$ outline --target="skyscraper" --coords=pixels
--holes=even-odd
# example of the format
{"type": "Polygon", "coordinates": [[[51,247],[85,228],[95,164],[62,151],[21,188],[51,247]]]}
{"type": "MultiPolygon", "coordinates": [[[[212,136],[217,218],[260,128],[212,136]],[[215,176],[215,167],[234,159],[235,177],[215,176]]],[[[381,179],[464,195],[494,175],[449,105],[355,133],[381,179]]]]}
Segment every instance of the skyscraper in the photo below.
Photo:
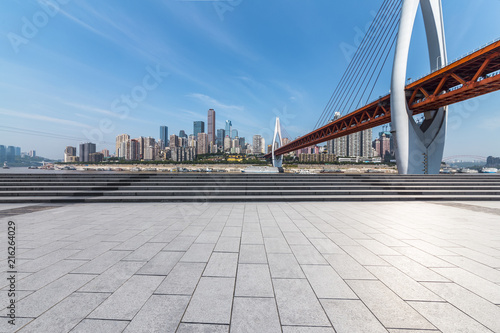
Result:
{"type": "Polygon", "coordinates": [[[225,125],[225,134],[230,137],[231,137],[232,123],[230,120],[226,120],[225,125]]]}
{"type": "Polygon", "coordinates": [[[201,133],[205,133],[204,122],[202,121],[194,121],[193,126],[193,133],[196,138],[198,138],[198,134],[201,133]]]}
{"type": "Polygon", "coordinates": [[[71,157],[75,157],[76,155],[77,150],[76,147],[68,146],[67,146],[64,153],[64,162],[70,162],[71,160],[70,156],[71,157]]]}
{"type": "Polygon", "coordinates": [[[122,142],[127,142],[130,138],[131,137],[127,134],[121,134],[116,137],[116,149],[115,153],[118,157],[119,155],[119,151],[122,142]]]}
{"type": "Polygon", "coordinates": [[[80,153],[79,152],[80,161],[83,162],[89,162],[90,160],[90,154],[92,154],[96,152],[96,144],[92,143],[84,143],[79,145],[80,153]]]}
{"type": "Polygon", "coordinates": [[[263,152],[263,138],[259,135],[254,135],[253,138],[253,150],[252,150],[254,154],[259,154],[263,152]]]}
{"type": "Polygon", "coordinates": [[[217,129],[217,137],[216,144],[218,148],[221,147],[222,147],[222,151],[224,149],[224,145],[225,131],[224,129],[217,129]]]}
{"type": "Polygon", "coordinates": [[[216,140],[215,122],[216,122],[215,112],[213,109],[209,109],[208,112],[207,130],[208,136],[208,141],[210,145],[211,145],[215,144],[216,140]]]}
{"type": "Polygon", "coordinates": [[[164,146],[168,146],[169,145],[169,141],[168,128],[167,126],[160,126],[160,140],[162,140],[164,144],[164,146]]]}
{"type": "Polygon", "coordinates": [[[197,155],[198,154],[205,154],[209,153],[209,146],[208,137],[207,133],[198,133],[197,139],[198,143],[197,155]]]}
{"type": "Polygon", "coordinates": [[[180,130],[179,133],[179,137],[184,138],[188,138],[188,137],[184,130],[180,130]]]}
{"type": "Polygon", "coordinates": [[[232,137],[233,139],[237,137],[238,137],[238,130],[236,129],[232,129],[231,135],[231,139],[232,137]]]}
{"type": "Polygon", "coordinates": [[[3,163],[6,159],[6,147],[4,145],[0,145],[0,162],[2,162],[3,163]]]}

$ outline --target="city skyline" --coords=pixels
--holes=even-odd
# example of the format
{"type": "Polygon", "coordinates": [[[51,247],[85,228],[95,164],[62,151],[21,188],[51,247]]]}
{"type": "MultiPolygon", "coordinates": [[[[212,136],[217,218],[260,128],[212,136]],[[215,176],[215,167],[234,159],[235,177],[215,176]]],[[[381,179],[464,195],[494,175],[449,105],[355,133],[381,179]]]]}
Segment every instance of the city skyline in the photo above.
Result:
{"type": "MultiPolygon", "coordinates": [[[[64,2],[51,12],[34,1],[0,3],[1,33],[0,64],[3,68],[0,113],[0,140],[5,145],[23,146],[49,158],[59,158],[67,145],[77,146],[85,142],[96,142],[98,149],[116,150],[115,136],[127,132],[131,137],[146,136],[158,137],[158,128],[162,125],[169,126],[169,133],[189,132],[193,121],[202,120],[207,125],[207,110],[212,108],[217,111],[215,130],[225,129],[225,119],[232,119],[240,136],[249,138],[258,133],[271,142],[274,117],[280,116],[283,126],[293,139],[310,131],[319,117],[369,24],[382,1],[361,0],[341,3],[321,1],[292,3],[279,0],[265,5],[257,2],[242,1],[230,11],[218,12],[213,2],[197,2],[175,1],[158,4],[64,2]],[[33,20],[40,12],[48,17],[48,22],[34,25],[33,20]],[[259,17],[259,26],[255,28],[255,17],[259,17]]],[[[445,156],[466,154],[500,155],[496,143],[500,138],[500,118],[497,114],[500,94],[495,93],[450,107],[448,133],[445,156]]],[[[443,2],[449,61],[454,59],[498,37],[495,14],[500,10],[500,2],[489,0],[443,2]],[[465,18],[458,14],[463,11],[469,13],[465,18]]],[[[417,78],[429,72],[425,43],[425,33],[418,15],[407,76],[417,78]]],[[[388,93],[391,67],[387,65],[371,99],[388,93]]]]}

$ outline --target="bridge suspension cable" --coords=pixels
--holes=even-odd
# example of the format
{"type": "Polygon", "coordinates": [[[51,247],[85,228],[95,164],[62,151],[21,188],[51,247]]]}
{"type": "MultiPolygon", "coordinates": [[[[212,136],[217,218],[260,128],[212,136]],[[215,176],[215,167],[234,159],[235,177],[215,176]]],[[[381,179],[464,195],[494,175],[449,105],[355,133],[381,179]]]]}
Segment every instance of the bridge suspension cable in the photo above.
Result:
{"type": "Polygon", "coordinates": [[[332,95],[315,126],[315,128],[322,126],[330,120],[336,112],[341,112],[342,115],[353,110],[354,106],[358,107],[364,100],[367,92],[369,92],[365,100],[369,100],[396,39],[397,32],[402,2],[401,0],[385,0],[375,17],[362,41],[332,95]]]}

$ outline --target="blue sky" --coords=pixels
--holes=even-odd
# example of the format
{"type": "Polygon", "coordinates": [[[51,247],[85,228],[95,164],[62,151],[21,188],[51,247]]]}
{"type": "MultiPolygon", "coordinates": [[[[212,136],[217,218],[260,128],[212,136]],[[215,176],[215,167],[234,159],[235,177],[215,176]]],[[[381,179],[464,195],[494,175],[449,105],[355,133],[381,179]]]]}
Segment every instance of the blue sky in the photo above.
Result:
{"type": "MultiPolygon", "coordinates": [[[[287,132],[293,137],[304,134],[313,128],[348,64],[346,49],[354,49],[383,0],[332,1],[328,0],[238,0],[226,2],[201,1],[63,0],[55,1],[3,0],[0,4],[0,144],[21,146],[24,152],[35,148],[39,155],[61,159],[65,146],[87,141],[97,142],[98,150],[108,148],[113,153],[116,134],[128,133],[133,137],[150,136],[158,138],[160,125],[168,125],[170,135],[182,129],[191,134],[194,120],[206,120],[208,108],[216,109],[217,128],[223,128],[225,119],[230,119],[240,135],[250,139],[253,134],[260,134],[270,141],[274,117],[280,116],[287,132]],[[47,15],[40,3],[49,4],[47,15]],[[132,94],[137,102],[125,100],[132,94]],[[59,8],[50,7],[50,3],[57,3],[59,8]]],[[[450,121],[445,155],[500,155],[500,93],[495,93],[450,107],[450,121]]],[[[448,53],[450,61],[500,36],[500,0],[443,0],[448,53]]],[[[429,71],[422,20],[417,18],[407,77],[420,77],[429,71]]],[[[388,93],[391,66],[387,66],[374,92],[374,97],[388,93]]]]}

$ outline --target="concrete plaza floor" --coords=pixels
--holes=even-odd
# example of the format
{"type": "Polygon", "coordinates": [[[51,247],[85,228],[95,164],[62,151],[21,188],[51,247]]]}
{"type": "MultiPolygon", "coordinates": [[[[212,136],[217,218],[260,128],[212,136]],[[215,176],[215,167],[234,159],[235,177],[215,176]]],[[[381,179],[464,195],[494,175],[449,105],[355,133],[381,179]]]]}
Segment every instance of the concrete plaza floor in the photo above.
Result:
{"type": "Polygon", "coordinates": [[[500,202],[344,202],[320,203],[308,202],[259,204],[201,203],[83,204],[52,206],[0,205],[0,247],[2,271],[0,298],[0,332],[195,332],[281,332],[285,333],[370,332],[412,333],[449,332],[500,332],[500,202]],[[9,220],[16,222],[16,326],[9,325],[7,316],[7,224],[9,220]]]}

